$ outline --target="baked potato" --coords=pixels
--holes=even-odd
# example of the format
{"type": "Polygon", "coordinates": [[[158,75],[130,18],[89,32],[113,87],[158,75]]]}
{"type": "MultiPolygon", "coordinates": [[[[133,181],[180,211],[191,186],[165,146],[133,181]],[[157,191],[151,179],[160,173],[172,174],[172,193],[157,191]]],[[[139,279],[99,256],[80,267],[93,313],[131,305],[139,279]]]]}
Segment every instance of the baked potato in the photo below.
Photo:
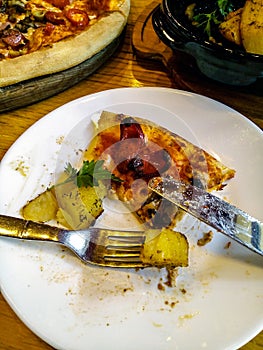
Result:
{"type": "Polygon", "coordinates": [[[246,51],[251,53],[263,55],[263,0],[246,0],[241,16],[240,28],[242,43],[246,51]]]}
{"type": "Polygon", "coordinates": [[[39,195],[35,198],[27,203],[21,210],[21,214],[24,219],[33,221],[42,222],[46,222],[54,219],[58,210],[58,205],[55,194],[52,190],[47,190],[39,195]]]}
{"type": "Polygon", "coordinates": [[[222,35],[228,40],[231,42],[235,43],[236,45],[240,45],[242,44],[240,32],[240,24],[242,11],[242,7],[236,11],[229,13],[224,22],[222,22],[219,26],[219,30],[222,35]]]}
{"type": "Polygon", "coordinates": [[[243,47],[247,52],[255,54],[263,54],[263,0],[246,0],[244,7],[237,10],[229,13],[225,20],[219,26],[219,31],[227,40],[243,47]]]}
{"type": "Polygon", "coordinates": [[[161,231],[156,229],[151,229],[146,231],[146,239],[143,245],[141,252],[141,259],[144,264],[160,267],[184,267],[188,266],[188,242],[186,238],[182,233],[174,231],[168,228],[163,228],[161,231]]]}
{"type": "Polygon", "coordinates": [[[91,187],[83,187],[79,188],[73,183],[67,183],[54,188],[51,190],[47,190],[26,204],[21,210],[21,214],[26,220],[30,220],[38,222],[45,222],[55,220],[60,224],[70,229],[81,229],[89,227],[102,212],[103,212],[102,201],[105,191],[102,185],[91,187]]]}

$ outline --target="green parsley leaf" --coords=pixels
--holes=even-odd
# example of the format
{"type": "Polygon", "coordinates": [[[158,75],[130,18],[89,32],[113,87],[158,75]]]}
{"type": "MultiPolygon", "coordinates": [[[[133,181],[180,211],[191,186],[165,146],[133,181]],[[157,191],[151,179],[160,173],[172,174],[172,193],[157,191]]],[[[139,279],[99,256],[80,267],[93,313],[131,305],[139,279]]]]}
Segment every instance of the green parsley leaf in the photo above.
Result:
{"type": "Polygon", "coordinates": [[[71,164],[69,163],[67,163],[65,168],[64,170],[67,175],[68,175],[68,179],[74,179],[74,178],[77,174],[78,170],[77,172],[77,169],[73,168],[71,164]]]}
{"type": "Polygon", "coordinates": [[[234,10],[234,6],[232,2],[230,1],[232,0],[218,0],[217,2],[219,10],[219,11],[224,18],[229,12],[230,12],[234,10]]]}
{"type": "Polygon", "coordinates": [[[211,29],[212,23],[216,21],[215,12],[214,10],[213,12],[209,13],[205,13],[199,14],[193,17],[194,21],[195,21],[199,24],[196,25],[199,27],[203,27],[204,31],[208,36],[209,38],[211,35],[211,29]]]}
{"type": "Polygon", "coordinates": [[[193,20],[197,23],[194,24],[198,27],[202,28],[204,32],[208,37],[209,39],[212,35],[212,27],[218,25],[223,21],[225,16],[229,13],[234,10],[234,6],[232,2],[232,0],[217,0],[216,4],[216,8],[211,12],[209,13],[199,13],[193,16],[193,20]]]}
{"type": "Polygon", "coordinates": [[[78,170],[73,167],[68,162],[65,168],[65,172],[69,177],[62,183],[64,184],[72,181],[79,187],[89,187],[98,186],[98,180],[110,180],[119,182],[123,181],[106,169],[104,167],[104,161],[100,160],[96,161],[92,160],[93,161],[83,161],[82,167],[78,170]]]}

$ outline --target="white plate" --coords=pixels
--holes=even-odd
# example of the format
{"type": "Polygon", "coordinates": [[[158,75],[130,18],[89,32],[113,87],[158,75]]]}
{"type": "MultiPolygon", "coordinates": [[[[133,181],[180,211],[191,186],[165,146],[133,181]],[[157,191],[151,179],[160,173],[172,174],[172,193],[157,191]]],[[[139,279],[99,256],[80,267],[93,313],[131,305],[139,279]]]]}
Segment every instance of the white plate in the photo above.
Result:
{"type": "MultiPolygon", "coordinates": [[[[159,290],[157,286],[165,277],[164,271],[149,269],[140,271],[97,268],[82,264],[76,257],[53,244],[25,242],[4,238],[0,238],[0,284],[3,295],[20,318],[30,329],[55,348],[63,350],[116,349],[167,349],[190,350],[207,349],[216,350],[237,349],[263,329],[263,279],[262,258],[233,243],[227,250],[224,245],[230,240],[220,234],[215,234],[212,242],[204,247],[198,247],[195,242],[206,228],[195,223],[195,231],[188,229],[187,233],[190,243],[190,268],[180,269],[176,287],[159,290]]],[[[77,162],[81,154],[78,150],[84,148],[92,135],[90,117],[95,112],[103,109],[135,115],[150,119],[182,135],[218,157],[227,165],[236,169],[236,176],[226,188],[224,194],[229,200],[263,221],[262,197],[263,132],[237,112],[213,100],[186,92],[162,88],[128,88],[107,91],[81,98],[63,106],[38,121],[19,138],[7,153],[1,163],[0,172],[0,210],[1,214],[19,215],[19,210],[26,201],[40,192],[54,179],[54,171],[64,166],[67,161],[77,162]]],[[[105,220],[106,224],[112,227],[112,222],[105,220]]]]}

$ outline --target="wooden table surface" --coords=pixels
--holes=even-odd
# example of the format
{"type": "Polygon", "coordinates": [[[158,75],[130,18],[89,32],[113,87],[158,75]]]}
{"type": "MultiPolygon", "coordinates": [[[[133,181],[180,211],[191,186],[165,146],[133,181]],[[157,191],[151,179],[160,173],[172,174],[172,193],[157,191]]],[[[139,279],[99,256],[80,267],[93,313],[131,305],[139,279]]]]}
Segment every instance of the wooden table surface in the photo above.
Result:
{"type": "MultiPolygon", "coordinates": [[[[188,73],[178,66],[178,70],[173,72],[173,80],[162,63],[140,56],[135,55],[131,43],[131,39],[135,24],[138,23],[138,17],[144,12],[146,7],[151,4],[151,0],[132,0],[131,9],[124,41],[118,50],[97,72],[68,90],[55,96],[29,106],[0,114],[0,160],[16,139],[28,128],[34,123],[49,112],[62,105],[72,100],[88,94],[108,89],[123,87],[134,87],[155,86],[186,89],[201,93],[219,100],[241,112],[263,129],[262,89],[257,87],[248,89],[237,89],[229,87],[223,87],[215,88],[215,84],[204,79],[200,85],[200,90],[197,82],[188,73]]],[[[52,348],[36,336],[20,321],[0,293],[0,350],[23,349],[30,350],[45,350],[52,348]]],[[[263,332],[262,332],[241,349],[245,350],[258,350],[263,348],[263,332]]],[[[157,38],[150,32],[150,40],[156,42],[157,38]]]]}

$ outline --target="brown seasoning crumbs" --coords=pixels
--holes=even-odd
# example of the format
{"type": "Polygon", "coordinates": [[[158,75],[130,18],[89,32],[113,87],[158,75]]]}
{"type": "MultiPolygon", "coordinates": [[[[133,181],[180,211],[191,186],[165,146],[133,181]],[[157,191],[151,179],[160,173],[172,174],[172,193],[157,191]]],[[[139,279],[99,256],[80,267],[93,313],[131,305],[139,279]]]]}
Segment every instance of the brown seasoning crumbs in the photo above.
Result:
{"type": "Polygon", "coordinates": [[[224,249],[229,249],[231,245],[231,242],[230,241],[226,243],[224,247],[224,249]]]}
{"type": "Polygon", "coordinates": [[[159,282],[157,286],[158,290],[165,291],[165,288],[161,282],[159,282]]]}
{"type": "Polygon", "coordinates": [[[175,287],[176,285],[176,279],[178,275],[178,269],[174,268],[168,268],[168,267],[166,268],[167,272],[167,281],[163,283],[169,287],[175,287]]]}
{"type": "Polygon", "coordinates": [[[214,232],[210,231],[206,233],[205,232],[202,238],[198,239],[197,244],[199,246],[203,246],[207,244],[212,240],[213,236],[213,233],[214,232]]]}

